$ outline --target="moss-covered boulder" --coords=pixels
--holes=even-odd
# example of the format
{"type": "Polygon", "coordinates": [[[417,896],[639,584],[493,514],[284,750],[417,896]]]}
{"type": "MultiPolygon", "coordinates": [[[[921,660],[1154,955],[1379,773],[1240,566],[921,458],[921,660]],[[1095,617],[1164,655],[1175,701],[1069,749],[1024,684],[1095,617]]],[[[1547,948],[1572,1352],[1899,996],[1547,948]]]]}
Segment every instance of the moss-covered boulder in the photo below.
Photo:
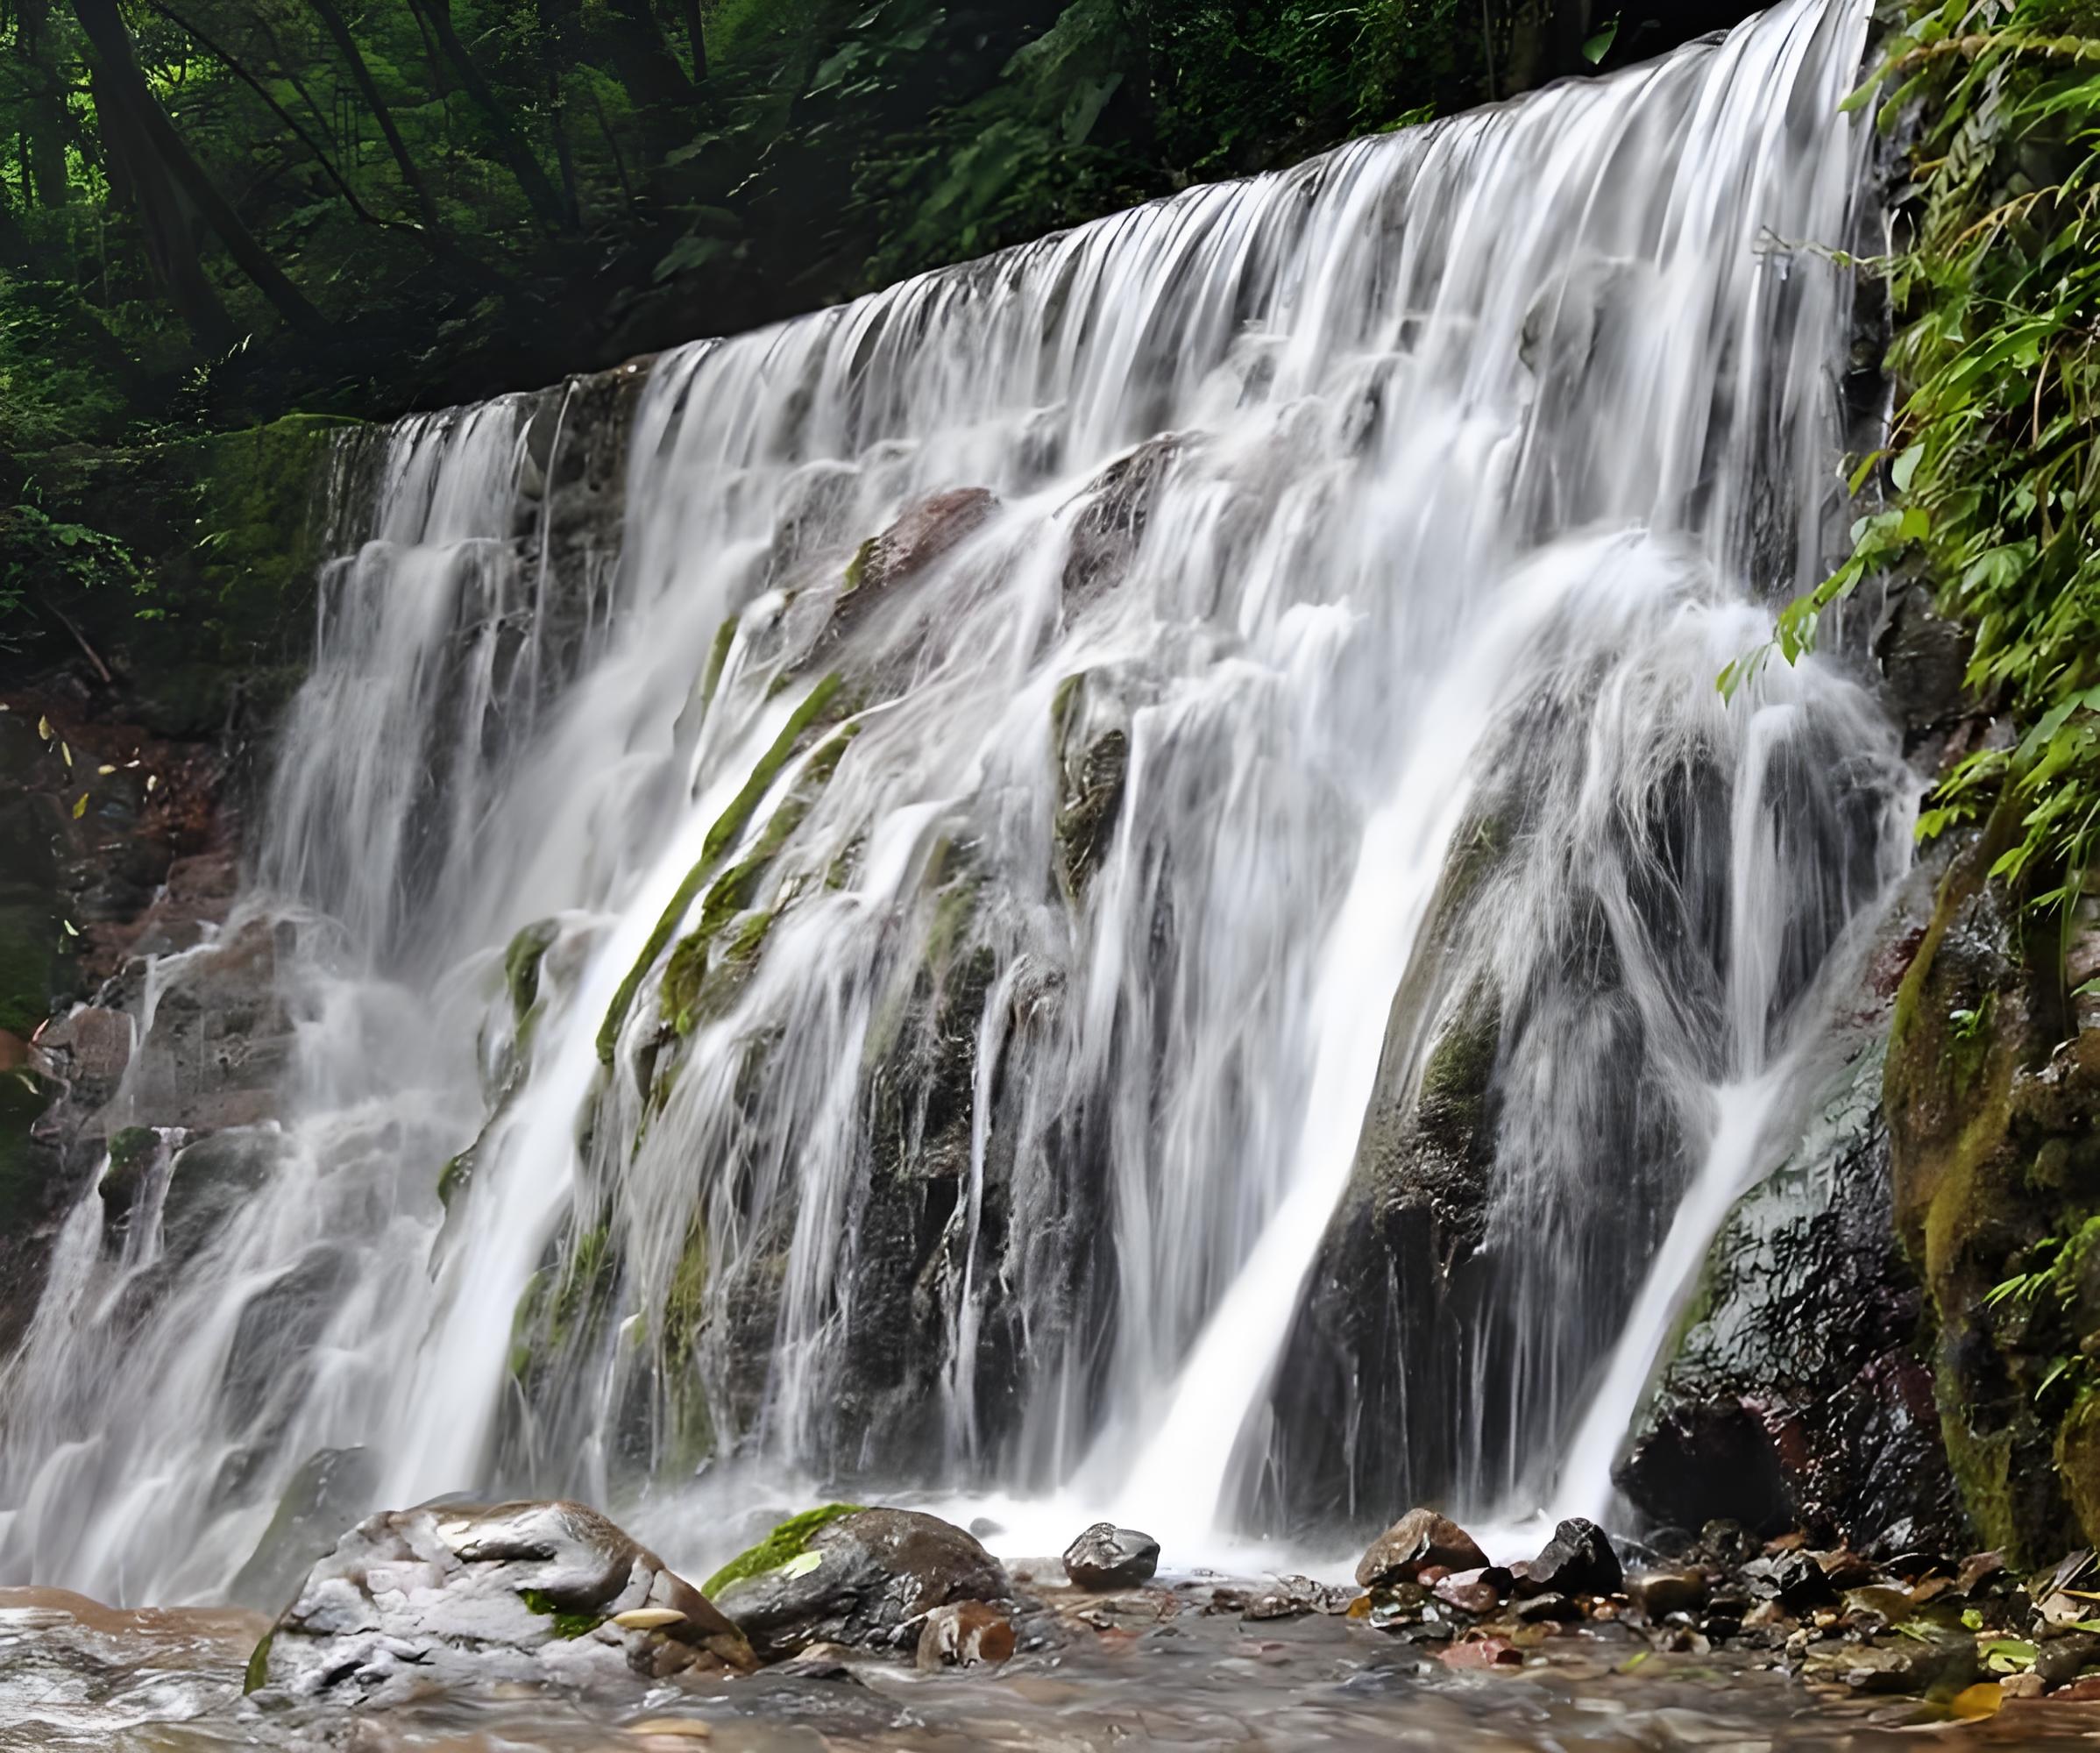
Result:
{"type": "Polygon", "coordinates": [[[719,1604],[765,1660],[786,1657],[819,1641],[859,1647],[916,1649],[921,1619],[935,1608],[962,1601],[996,1601],[1009,1599],[1012,1588],[1002,1566],[970,1534],[933,1515],[913,1511],[832,1505],[793,1518],[718,1574],[719,1604]]]}
{"type": "Polygon", "coordinates": [[[1964,1505],[1980,1538],[2018,1565],[2040,1565],[2075,1545],[2100,1542],[2100,1455],[2089,1437],[2091,1397],[2100,1384],[2100,1289],[2082,1269],[2081,1238],[2100,1208],[2100,1024],[2075,990],[2075,975],[2096,957],[2089,899],[2074,919],[2068,960],[2061,933],[2038,931],[1990,869],[2019,829],[2006,808],[1952,865],[1895,1007],[1884,1082],[1896,1226],[1927,1291],[1941,1430],[1964,1505]]]}

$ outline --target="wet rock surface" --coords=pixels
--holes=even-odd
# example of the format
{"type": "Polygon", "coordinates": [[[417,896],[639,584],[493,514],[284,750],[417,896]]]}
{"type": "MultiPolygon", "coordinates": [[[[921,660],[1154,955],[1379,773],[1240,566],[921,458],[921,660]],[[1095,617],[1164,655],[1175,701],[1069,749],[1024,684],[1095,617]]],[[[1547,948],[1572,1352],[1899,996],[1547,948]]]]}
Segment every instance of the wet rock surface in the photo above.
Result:
{"type": "Polygon", "coordinates": [[[1084,1529],[1066,1550],[1061,1558],[1065,1572],[1073,1583],[1086,1589],[1113,1589],[1141,1584],[1150,1579],[1157,1571],[1160,1550],[1157,1541],[1140,1531],[1099,1522],[1084,1529]]]}
{"type": "MultiPolygon", "coordinates": [[[[459,1639],[421,1663],[394,1649],[398,1684],[367,1690],[347,1668],[308,1696],[279,1684],[240,1702],[240,1660],[261,1621],[247,1615],[120,1615],[50,1592],[0,1591],[0,1745],[138,1749],[339,1748],[380,1753],[482,1744],[531,1749],[675,1749],[704,1742],[761,1753],[827,1745],[939,1753],[990,1745],[1045,1752],[1143,1743],[1334,1749],[1421,1744],[1500,1750],[1664,1746],[1857,1749],[1916,1745],[1919,1731],[1950,1747],[2081,1745],[2100,1728],[2100,1671],[2075,1619],[2094,1567],[2085,1558],[2039,1575],[1917,1551],[1880,1567],[1844,1549],[1813,1549],[1798,1530],[1761,1544],[1719,1523],[1681,1539],[1671,1569],[1705,1583],[1671,1608],[1634,1576],[1624,1596],[1522,1595],[1522,1572],[1493,1565],[1364,1592],[1302,1578],[1190,1579],[1095,1592],[1054,1581],[1056,1560],[1016,1563],[1011,1602],[952,1602],[924,1614],[905,1638],[868,1648],[821,1640],[755,1675],[706,1661],[665,1674],[656,1623],[667,1608],[630,1610],[622,1645],[571,1606],[540,1617],[571,1636],[535,1644],[500,1593],[465,1592],[459,1639]],[[1821,1605],[1795,1612],[1783,1598],[1811,1572],[1827,1584],[1821,1605]],[[1496,1603],[1474,1612],[1458,1604],[1468,1589],[1496,1603]],[[1275,1600],[1311,1611],[1256,1610],[1275,1600]]],[[[603,1533],[549,1542],[532,1518],[573,1507],[530,1504],[493,1512],[434,1507],[408,1516],[479,1518],[449,1558],[600,1600],[632,1544],[603,1533]]],[[[404,1560],[389,1546],[367,1551],[358,1587],[334,1599],[405,1610],[404,1560]]],[[[259,1663],[277,1673],[276,1638],[259,1663]]]]}
{"type": "Polygon", "coordinates": [[[1731,1210],[1713,1243],[1679,1340],[1639,1419],[1614,1476],[1622,1491],[1656,1523],[1694,1528],[1726,1517],[1769,1535],[1806,1518],[1827,1518],[1859,1543],[1959,1548],[1970,1539],[1941,1443],[1930,1362],[1918,1342],[1926,1311],[1923,1289],[1896,1227],[1890,1133],[1882,1106],[1891,1011],[1931,905],[1934,870],[1915,874],[1882,925],[1855,1004],[1833,1026],[1820,1061],[1832,1068],[1810,1100],[1793,1149],[1731,1210]]]}
{"type": "Polygon", "coordinates": [[[732,1582],[720,1591],[719,1604],[763,1660],[781,1660],[819,1642],[872,1649],[917,1648],[925,1615],[948,1605],[1006,1600],[1012,1590],[1004,1569],[971,1535],[933,1515],[905,1509],[868,1508],[837,1515],[812,1532],[796,1554],[777,1566],[732,1582]]]}
{"type": "Polygon", "coordinates": [[[400,1701],[433,1686],[470,1687],[530,1681],[588,1687],[660,1678],[693,1668],[744,1671],[756,1664],[744,1636],[702,1594],[597,1512],[571,1502],[550,1501],[486,1506],[449,1504],[374,1515],[351,1530],[313,1571],[251,1658],[247,1689],[352,1703],[400,1701]]]}
{"type": "Polygon", "coordinates": [[[1440,1566],[1448,1571],[1464,1571],[1487,1565],[1488,1558],[1465,1530],[1436,1512],[1418,1508],[1410,1511],[1374,1542],[1357,1565],[1356,1577],[1359,1586],[1368,1587],[1414,1582],[1425,1566],[1440,1566]]]}

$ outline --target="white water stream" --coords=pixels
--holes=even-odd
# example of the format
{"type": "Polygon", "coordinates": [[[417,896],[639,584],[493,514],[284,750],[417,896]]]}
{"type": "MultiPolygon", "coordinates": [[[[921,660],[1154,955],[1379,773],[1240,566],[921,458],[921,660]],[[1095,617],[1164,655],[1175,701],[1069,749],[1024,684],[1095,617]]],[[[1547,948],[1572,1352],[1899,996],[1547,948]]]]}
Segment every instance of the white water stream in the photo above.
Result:
{"type": "MultiPolygon", "coordinates": [[[[1713,682],[1826,562],[1851,288],[1819,245],[1848,241],[1861,146],[1840,104],[1858,68],[1864,9],[1794,0],[1729,37],[1625,75],[1352,145],[1288,174],[1201,189],[763,333],[691,346],[619,377],[402,423],[338,517],[364,534],[327,578],[315,666],[285,730],[249,893],[218,942],[155,976],[178,991],[285,921],[267,985],[291,1047],[251,1190],[206,1237],[110,1231],[86,1192],[0,1409],[0,1573],[129,1600],[212,1597],[228,1586],[308,1456],[364,1448],[378,1501],[494,1487],[587,1494],[681,1558],[734,1544],[734,1509],[832,1488],[997,1500],[1003,1519],[1137,1516],[1187,1562],[1259,1519],[1273,1531],[1380,1519],[1422,1496],[1484,1515],[1606,1507],[1610,1463],[1713,1225],[1767,1157],[1823,960],[1906,862],[1911,784],[1872,699],[1831,664],[1771,665],[1729,701],[1713,682]],[[1374,1161],[1380,1113],[1442,1097],[1437,1067],[1484,1003],[1491,1124],[1469,1148],[1475,1230],[1449,1286],[1408,1266],[1345,1280],[1352,1210],[1408,1210],[1451,1160],[1427,1120],[1374,1161]],[[1403,1343],[1376,1371],[1308,1312],[1372,1302],[1389,1281],[1403,1343]],[[529,1020],[513,1015],[505,946],[549,919],[529,1020]],[[1308,1414],[1309,1359],[1358,1384],[1308,1414]],[[439,1171],[472,1146],[446,1215],[439,1171]]],[[[153,1195],[180,1211],[219,1158],[161,1160],[153,1195]]],[[[116,1119],[165,1125],[131,1090],[116,1119]]]]}

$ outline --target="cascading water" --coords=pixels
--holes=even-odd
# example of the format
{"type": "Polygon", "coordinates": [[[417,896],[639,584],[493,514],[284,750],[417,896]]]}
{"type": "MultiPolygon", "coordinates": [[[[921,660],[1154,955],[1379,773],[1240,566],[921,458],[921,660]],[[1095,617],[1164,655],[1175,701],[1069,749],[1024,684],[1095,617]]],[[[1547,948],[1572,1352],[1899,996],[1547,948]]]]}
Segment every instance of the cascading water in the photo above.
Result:
{"type": "MultiPolygon", "coordinates": [[[[1689,1258],[1760,1154],[1810,1029],[1818,972],[1905,862],[1912,786],[1872,701],[1831,666],[1769,667],[1728,699],[1713,685],[1823,561],[1851,294],[1817,244],[1848,238],[1861,9],[1798,1],[1653,67],[1351,146],[1288,174],[1188,194],[812,317],[554,393],[402,423],[369,468],[367,538],[325,578],[315,669],[290,717],[248,898],[216,941],[151,971],[164,995],[263,954],[292,1044],[273,1122],[148,1152],[146,1197],[117,1235],[93,1190],[73,1215],[0,1411],[0,1572],[156,1600],[222,1592],[309,1455],[362,1446],[377,1501],[495,1486],[587,1494],[678,1551],[720,1541],[678,1487],[763,1498],[793,1480],[1046,1494],[1144,1515],[1165,1535],[1382,1516],[1422,1496],[1488,1510],[1595,1500],[1689,1258]],[[241,1196],[182,1224],[232,1161],[241,1196]]],[[[112,1121],[157,1122],[136,1072],[112,1121]]]]}

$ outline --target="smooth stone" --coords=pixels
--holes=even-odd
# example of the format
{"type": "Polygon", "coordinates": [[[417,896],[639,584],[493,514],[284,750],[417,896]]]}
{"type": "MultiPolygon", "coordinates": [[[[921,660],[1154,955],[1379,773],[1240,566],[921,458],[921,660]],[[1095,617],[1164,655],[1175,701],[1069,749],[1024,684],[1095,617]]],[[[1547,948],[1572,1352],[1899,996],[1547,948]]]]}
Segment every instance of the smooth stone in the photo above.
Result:
{"type": "Polygon", "coordinates": [[[1465,1572],[1487,1567],[1491,1561],[1466,1531],[1444,1515],[1419,1507],[1408,1512],[1374,1541],[1360,1560],[1355,1573],[1359,1586],[1368,1588],[1415,1581],[1424,1569],[1438,1565],[1449,1572],[1465,1572]]]}
{"type": "Polygon", "coordinates": [[[1134,1586],[1148,1580],[1156,1573],[1160,1554],[1159,1543],[1147,1534],[1100,1522],[1082,1530],[1063,1554],[1063,1564],[1068,1579],[1078,1586],[1093,1590],[1134,1586]]]}
{"type": "Polygon", "coordinates": [[[1635,1576],[1625,1582],[1625,1592],[1651,1622],[1658,1622],[1675,1613],[1696,1613],[1706,1601],[1710,1586],[1706,1573],[1693,1568],[1652,1570],[1635,1576]]]}

